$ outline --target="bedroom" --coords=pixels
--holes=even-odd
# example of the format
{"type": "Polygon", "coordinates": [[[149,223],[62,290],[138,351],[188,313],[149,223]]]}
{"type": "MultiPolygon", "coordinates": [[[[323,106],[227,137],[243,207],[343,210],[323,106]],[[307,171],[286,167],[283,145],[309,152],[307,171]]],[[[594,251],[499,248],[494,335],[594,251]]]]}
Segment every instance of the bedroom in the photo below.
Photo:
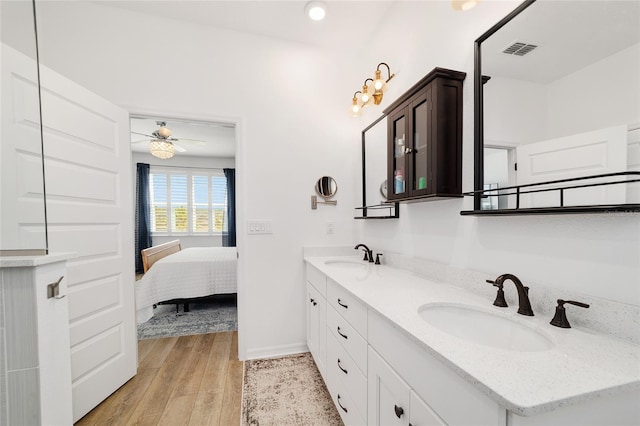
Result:
{"type": "MultiPolygon", "coordinates": [[[[453,14],[448,5],[399,3],[379,12],[378,19],[358,39],[333,43],[351,46],[349,51],[335,50],[229,29],[159,15],[157,11],[128,10],[110,6],[107,2],[43,2],[40,11],[42,62],[72,80],[131,112],[185,117],[213,121],[229,121],[237,124],[239,293],[239,358],[250,359],[305,350],[304,305],[290,302],[304,299],[302,246],[350,246],[359,241],[409,255],[488,270],[502,270],[506,262],[535,280],[546,282],[551,274],[557,288],[583,287],[588,294],[638,302],[633,282],[638,252],[636,217],[619,217],[608,220],[591,217],[505,220],[501,222],[463,219],[457,215],[465,201],[405,206],[401,221],[391,224],[354,223],[352,207],[358,202],[357,163],[360,153],[358,134],[379,110],[356,122],[347,113],[354,85],[378,63],[385,60],[398,72],[383,102],[391,101],[436,65],[473,72],[473,39],[514,8],[516,2],[485,2],[468,14],[453,14]],[[318,176],[332,175],[339,185],[337,206],[310,211],[308,200],[318,176]],[[273,235],[247,235],[246,223],[254,219],[273,220],[273,235]],[[619,276],[619,262],[632,266],[625,271],[613,296],[600,283],[604,275],[619,276]],[[423,25],[418,16],[432,16],[433,25],[423,25]],[[414,28],[411,38],[402,30],[408,21],[414,28]],[[325,230],[327,221],[334,223],[334,234],[327,234],[325,230]],[[449,28],[456,28],[444,39],[438,35],[449,28]],[[611,257],[611,251],[624,258],[619,261],[611,257]]],[[[472,170],[473,110],[473,86],[465,83],[464,170],[472,170]]],[[[472,172],[464,172],[466,187],[472,188],[472,172]]]]}

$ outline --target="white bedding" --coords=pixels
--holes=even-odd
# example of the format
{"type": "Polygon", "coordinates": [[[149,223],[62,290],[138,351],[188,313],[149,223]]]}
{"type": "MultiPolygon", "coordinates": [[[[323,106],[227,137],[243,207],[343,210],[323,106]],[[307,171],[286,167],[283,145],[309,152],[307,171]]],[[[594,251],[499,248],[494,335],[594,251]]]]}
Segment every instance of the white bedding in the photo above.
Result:
{"type": "Polygon", "coordinates": [[[196,247],[183,249],[156,262],[152,266],[136,284],[136,297],[137,323],[144,323],[153,316],[153,305],[159,302],[174,299],[200,297],[216,294],[237,293],[236,268],[237,256],[235,247],[196,247]]]}

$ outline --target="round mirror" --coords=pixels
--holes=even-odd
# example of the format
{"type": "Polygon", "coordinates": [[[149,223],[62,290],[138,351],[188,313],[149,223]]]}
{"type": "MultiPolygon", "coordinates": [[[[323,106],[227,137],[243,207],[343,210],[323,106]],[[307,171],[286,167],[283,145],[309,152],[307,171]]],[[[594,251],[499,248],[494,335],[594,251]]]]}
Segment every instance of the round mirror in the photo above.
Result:
{"type": "Polygon", "coordinates": [[[383,201],[386,201],[387,199],[387,181],[386,179],[381,183],[380,188],[380,192],[383,197],[383,201]]]}
{"type": "Polygon", "coordinates": [[[324,177],[319,178],[315,186],[317,194],[325,199],[329,199],[335,195],[337,191],[337,184],[335,180],[331,177],[327,176],[322,176],[324,177]]]}

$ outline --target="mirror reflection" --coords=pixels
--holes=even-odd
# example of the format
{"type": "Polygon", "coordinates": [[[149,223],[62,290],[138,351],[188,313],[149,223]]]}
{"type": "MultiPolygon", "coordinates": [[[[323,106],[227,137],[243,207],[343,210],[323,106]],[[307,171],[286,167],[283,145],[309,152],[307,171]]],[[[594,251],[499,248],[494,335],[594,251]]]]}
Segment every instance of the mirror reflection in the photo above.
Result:
{"type": "Polygon", "coordinates": [[[0,54],[2,103],[1,107],[0,170],[0,255],[46,254],[46,233],[43,173],[36,49],[32,2],[14,2],[0,1],[0,21],[1,41],[0,54]]]}
{"type": "MultiPolygon", "coordinates": [[[[605,1],[595,0],[564,2],[536,1],[481,43],[482,74],[491,78],[483,85],[484,145],[484,189],[491,190],[491,194],[501,194],[504,187],[539,182],[628,171],[640,171],[640,30],[640,1],[605,1]]],[[[591,187],[565,191],[564,206],[640,203],[640,187],[638,183],[627,184],[591,187]]],[[[559,206],[559,192],[551,191],[521,197],[519,208],[559,206]]],[[[482,209],[515,208],[515,196],[483,198],[482,209]]],[[[616,182],[625,178],[607,178],[616,182]]],[[[587,181],[594,184],[605,179],[587,181]]]]}
{"type": "Polygon", "coordinates": [[[322,176],[324,177],[319,178],[316,184],[315,188],[318,195],[322,197],[326,200],[332,198],[336,194],[337,190],[337,184],[335,180],[331,177],[327,176],[322,176]]]}
{"type": "Polygon", "coordinates": [[[363,187],[361,213],[364,218],[398,218],[398,204],[387,202],[387,118],[384,114],[363,130],[362,135],[363,168],[362,181],[362,189],[363,187]]]}

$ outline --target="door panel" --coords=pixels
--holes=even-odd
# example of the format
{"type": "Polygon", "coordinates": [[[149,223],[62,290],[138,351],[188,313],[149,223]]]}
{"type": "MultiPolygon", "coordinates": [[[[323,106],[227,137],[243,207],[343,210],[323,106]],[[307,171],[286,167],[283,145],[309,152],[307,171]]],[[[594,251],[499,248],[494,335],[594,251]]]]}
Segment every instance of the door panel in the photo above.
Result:
{"type": "Polygon", "coordinates": [[[50,252],[76,252],[76,257],[67,263],[73,387],[73,403],[74,421],[78,420],[136,374],[137,354],[134,299],[134,283],[132,171],[129,143],[129,120],[128,113],[43,66],[41,70],[45,166],[49,239],[50,252]]]}

